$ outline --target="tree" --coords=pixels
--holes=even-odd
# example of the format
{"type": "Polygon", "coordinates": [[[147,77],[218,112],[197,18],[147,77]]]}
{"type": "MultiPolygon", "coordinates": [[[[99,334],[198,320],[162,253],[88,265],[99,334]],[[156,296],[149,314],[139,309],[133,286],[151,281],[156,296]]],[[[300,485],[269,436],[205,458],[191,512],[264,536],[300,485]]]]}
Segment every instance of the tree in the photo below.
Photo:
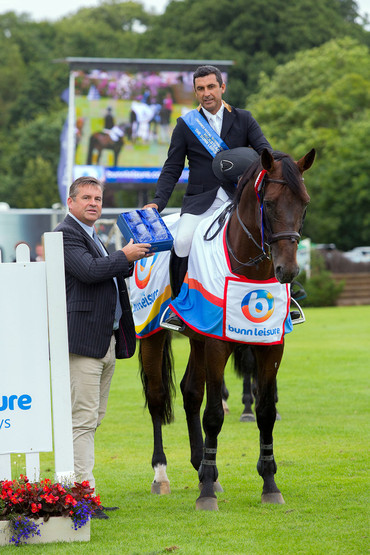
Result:
{"type": "Polygon", "coordinates": [[[303,231],[316,243],[334,243],[343,250],[370,243],[370,228],[369,221],[370,205],[369,186],[370,164],[368,153],[370,149],[370,81],[369,48],[347,37],[341,40],[330,41],[318,48],[299,53],[289,63],[277,67],[272,78],[262,76],[259,93],[250,98],[249,106],[275,148],[290,153],[297,159],[313,147],[317,150],[317,160],[307,176],[311,201],[303,231]]]}
{"type": "MultiPolygon", "coordinates": [[[[320,45],[329,38],[339,36],[356,37],[360,43],[369,44],[370,33],[357,22],[357,3],[351,0],[296,0],[292,2],[277,0],[262,0],[252,3],[245,0],[220,0],[216,3],[210,0],[171,0],[163,15],[147,14],[140,2],[109,0],[103,2],[96,8],[84,8],[54,23],[33,21],[25,14],[19,16],[12,12],[0,15],[0,49],[6,53],[0,61],[0,200],[8,202],[13,206],[23,206],[18,190],[29,177],[25,172],[30,160],[35,161],[39,156],[56,171],[59,159],[59,138],[65,115],[65,107],[60,100],[60,95],[68,85],[68,65],[53,62],[64,57],[115,57],[130,58],[229,59],[235,62],[229,74],[226,99],[233,104],[244,107],[248,98],[248,106],[262,107],[262,117],[272,142],[288,149],[313,143],[318,147],[320,164],[315,164],[315,172],[323,174],[324,180],[330,168],[321,162],[325,153],[342,155],[337,146],[339,137],[347,134],[346,121],[353,134],[351,145],[356,152],[361,153],[363,146],[356,141],[367,129],[354,130],[363,120],[359,107],[367,102],[367,77],[358,64],[368,67],[368,60],[350,46],[347,54],[340,48],[316,62],[314,57],[321,56],[321,50],[306,56],[294,66],[284,65],[299,52],[320,45]],[[250,102],[250,96],[260,85],[263,97],[250,102]],[[278,64],[285,69],[281,79],[277,70],[272,80],[271,76],[278,64]],[[333,74],[326,86],[327,73],[333,74]],[[320,122],[325,117],[326,125],[320,122]]],[[[325,218],[325,224],[332,235],[338,228],[341,212],[337,215],[331,210],[332,218],[325,218]]],[[[331,199],[314,194],[315,214],[321,214],[331,199]]],[[[322,218],[317,229],[322,234],[326,231],[322,218]]],[[[312,225],[314,215],[308,218],[308,225],[312,225]]],[[[35,171],[43,165],[38,161],[35,171]]],[[[333,158],[327,155],[328,160],[333,164],[333,158]]],[[[364,161],[361,154],[361,169],[364,161]]]]}
{"type": "Polygon", "coordinates": [[[227,59],[236,61],[229,74],[230,84],[226,95],[230,102],[237,105],[244,105],[247,95],[257,90],[258,80],[261,70],[270,75],[275,66],[286,62],[298,52],[312,48],[339,36],[351,36],[365,41],[369,34],[355,21],[357,14],[356,3],[349,0],[323,0],[319,3],[314,0],[296,0],[292,2],[283,2],[279,0],[260,0],[256,2],[247,2],[243,0],[220,0],[216,3],[212,0],[185,0],[170,2],[164,14],[153,20],[147,31],[142,37],[141,46],[143,53],[150,51],[153,57],[168,57],[169,52],[172,58],[227,59]]]}
{"type": "Polygon", "coordinates": [[[6,152],[11,174],[0,183],[0,202],[8,202],[11,206],[20,208],[29,207],[35,208],[40,207],[50,207],[52,203],[60,201],[57,184],[57,167],[59,159],[60,145],[59,139],[62,122],[66,118],[64,113],[41,116],[31,122],[20,124],[14,134],[14,139],[11,146],[6,152]]]}

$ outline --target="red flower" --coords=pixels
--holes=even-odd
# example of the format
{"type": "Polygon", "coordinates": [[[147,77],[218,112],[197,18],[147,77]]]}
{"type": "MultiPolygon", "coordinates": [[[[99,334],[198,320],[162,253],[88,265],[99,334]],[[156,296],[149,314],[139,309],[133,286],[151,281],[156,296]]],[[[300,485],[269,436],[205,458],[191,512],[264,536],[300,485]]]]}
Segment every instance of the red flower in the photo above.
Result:
{"type": "Polygon", "coordinates": [[[42,505],[40,504],[32,503],[31,505],[31,509],[32,513],[35,513],[39,511],[42,507],[42,505]]]}
{"type": "Polygon", "coordinates": [[[71,506],[75,506],[77,503],[77,501],[69,494],[68,494],[65,499],[66,503],[71,504],[73,505],[71,506]]]}

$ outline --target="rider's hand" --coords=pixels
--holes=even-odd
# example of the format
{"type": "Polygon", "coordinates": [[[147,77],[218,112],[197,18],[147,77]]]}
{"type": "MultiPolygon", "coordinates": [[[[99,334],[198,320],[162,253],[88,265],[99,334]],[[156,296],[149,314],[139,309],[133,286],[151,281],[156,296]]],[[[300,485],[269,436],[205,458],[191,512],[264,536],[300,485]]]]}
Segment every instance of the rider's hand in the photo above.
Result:
{"type": "Polygon", "coordinates": [[[146,205],[143,208],[143,209],[154,208],[158,211],[158,205],[154,203],[150,203],[146,205]]]}
{"type": "Polygon", "coordinates": [[[132,237],[129,242],[126,246],[122,248],[122,251],[125,255],[127,259],[130,263],[140,259],[144,257],[148,257],[153,256],[153,253],[148,253],[151,246],[149,243],[134,243],[132,237]]]}

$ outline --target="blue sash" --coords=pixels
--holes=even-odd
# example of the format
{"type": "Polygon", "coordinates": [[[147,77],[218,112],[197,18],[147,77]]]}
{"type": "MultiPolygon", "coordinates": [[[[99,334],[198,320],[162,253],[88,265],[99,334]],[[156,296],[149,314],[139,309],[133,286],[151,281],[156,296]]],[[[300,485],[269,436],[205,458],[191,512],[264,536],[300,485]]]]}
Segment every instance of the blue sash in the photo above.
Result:
{"type": "Polygon", "coordinates": [[[189,128],[195,135],[201,143],[214,158],[217,153],[223,150],[228,150],[229,148],[226,144],[199,112],[196,108],[181,117],[189,128]]]}

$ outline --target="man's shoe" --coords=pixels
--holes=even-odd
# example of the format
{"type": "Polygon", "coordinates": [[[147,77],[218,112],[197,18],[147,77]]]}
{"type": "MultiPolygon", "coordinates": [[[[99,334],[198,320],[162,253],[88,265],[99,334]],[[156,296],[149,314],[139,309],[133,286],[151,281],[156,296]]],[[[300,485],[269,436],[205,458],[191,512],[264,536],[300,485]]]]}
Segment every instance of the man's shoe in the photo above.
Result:
{"type": "Polygon", "coordinates": [[[103,508],[97,507],[93,513],[91,514],[91,518],[94,519],[109,519],[108,515],[106,515],[102,509],[103,508]]]}
{"type": "Polygon", "coordinates": [[[111,507],[101,506],[100,508],[104,511],[112,511],[119,510],[119,507],[115,506],[116,507],[111,507]]]}
{"type": "Polygon", "coordinates": [[[160,324],[162,328],[180,332],[184,331],[186,326],[185,325],[183,321],[177,316],[178,315],[171,310],[170,310],[169,314],[166,316],[167,312],[167,310],[166,310],[162,317],[160,324]],[[166,317],[164,320],[165,315],[166,317]]]}

